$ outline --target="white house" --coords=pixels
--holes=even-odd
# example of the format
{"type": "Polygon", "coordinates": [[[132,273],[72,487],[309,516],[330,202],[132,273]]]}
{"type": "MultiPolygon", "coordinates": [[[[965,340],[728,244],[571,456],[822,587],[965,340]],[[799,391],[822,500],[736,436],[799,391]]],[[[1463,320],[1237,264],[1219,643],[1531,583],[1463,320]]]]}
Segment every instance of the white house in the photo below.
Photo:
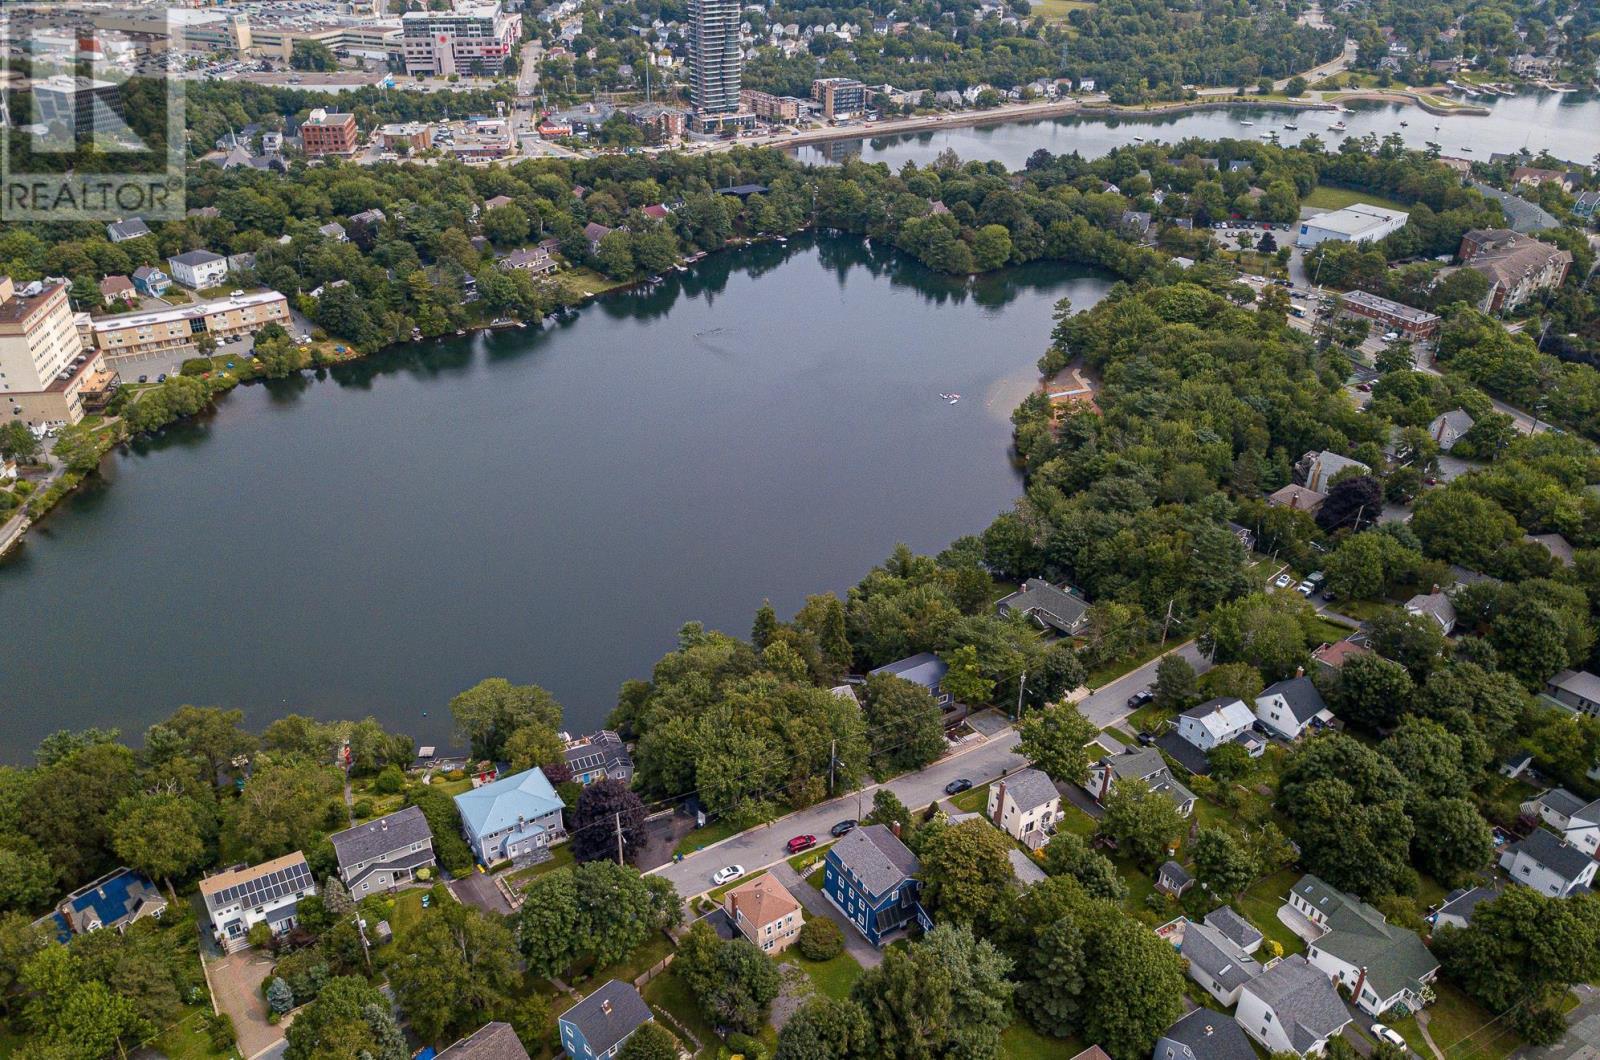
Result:
{"type": "Polygon", "coordinates": [[[1271,685],[1255,698],[1255,714],[1259,721],[1269,730],[1286,740],[1295,741],[1309,728],[1316,729],[1326,727],[1333,722],[1334,717],[1312,680],[1302,675],[1271,685]]]}
{"type": "Polygon", "coordinates": [[[1497,899],[1501,893],[1498,884],[1492,887],[1461,888],[1449,893],[1441,904],[1429,919],[1436,929],[1447,926],[1463,929],[1469,926],[1476,907],[1483,902],[1497,899]]]}
{"type": "Polygon", "coordinates": [[[1370,905],[1308,874],[1295,883],[1286,899],[1285,908],[1300,916],[1279,916],[1309,943],[1306,958],[1312,966],[1348,989],[1359,1008],[1376,1018],[1401,1003],[1411,1012],[1422,1007],[1431,996],[1427,986],[1435,978],[1439,965],[1416,933],[1388,923],[1384,915],[1370,905]]]}
{"type": "Polygon", "coordinates": [[[1242,987],[1234,1021],[1269,1053],[1291,1052],[1302,1057],[1320,1055],[1329,1040],[1340,1033],[1352,1018],[1329,978],[1297,954],[1285,958],[1242,987]]]}
{"type": "Polygon", "coordinates": [[[1536,828],[1526,837],[1510,845],[1501,855],[1499,863],[1512,879],[1549,896],[1564,897],[1592,885],[1599,862],[1578,848],[1541,828],[1536,828]]]}
{"type": "Polygon", "coordinates": [[[1107,755],[1091,765],[1087,780],[1080,786],[1098,801],[1103,801],[1110,792],[1114,783],[1129,782],[1141,783],[1150,790],[1164,794],[1171,799],[1181,815],[1188,817],[1194,810],[1195,796],[1174,778],[1161,754],[1153,748],[1127,749],[1122,753],[1107,755]]]}
{"type": "MultiPolygon", "coordinates": [[[[1183,711],[1176,720],[1177,733],[1185,740],[1203,752],[1208,752],[1222,744],[1235,741],[1251,732],[1257,719],[1241,699],[1220,696],[1183,711]]],[[[1257,741],[1252,749],[1252,756],[1259,756],[1265,748],[1257,741]]]]}
{"type": "Polygon", "coordinates": [[[1325,494],[1329,491],[1336,476],[1347,470],[1353,470],[1362,475],[1369,475],[1372,469],[1362,462],[1329,450],[1307,452],[1295,465],[1296,474],[1303,477],[1301,485],[1310,490],[1325,494]]]}
{"type": "Polygon", "coordinates": [[[1521,804],[1521,811],[1525,816],[1543,821],[1563,839],[1593,857],[1600,849],[1600,800],[1586,802],[1563,788],[1555,788],[1542,792],[1534,798],[1521,804]]]}
{"type": "Polygon", "coordinates": [[[1028,768],[997,780],[989,789],[987,815],[995,824],[1014,838],[1033,849],[1043,846],[1062,815],[1060,795],[1050,777],[1038,769],[1028,768]]]}
{"type": "Polygon", "coordinates": [[[194,290],[203,290],[221,285],[225,280],[227,273],[227,257],[204,250],[194,250],[168,258],[169,273],[177,283],[194,290]]]}
{"type": "Polygon", "coordinates": [[[1262,967],[1239,946],[1219,931],[1206,924],[1191,922],[1184,927],[1181,952],[1189,964],[1189,976],[1224,1006],[1231,1007],[1239,1001],[1243,987],[1262,973],[1262,967]]]}
{"type": "Polygon", "coordinates": [[[295,925],[298,900],[316,893],[315,883],[304,855],[296,852],[253,866],[238,866],[200,881],[199,889],[217,941],[229,950],[241,948],[250,929],[258,923],[267,923],[275,935],[285,933],[295,925]]]}
{"type": "Polygon", "coordinates": [[[1415,595],[1404,604],[1407,613],[1415,616],[1428,618],[1436,624],[1444,635],[1448,636],[1453,630],[1457,617],[1456,609],[1448,595],[1441,591],[1436,591],[1431,593],[1415,595]]]}

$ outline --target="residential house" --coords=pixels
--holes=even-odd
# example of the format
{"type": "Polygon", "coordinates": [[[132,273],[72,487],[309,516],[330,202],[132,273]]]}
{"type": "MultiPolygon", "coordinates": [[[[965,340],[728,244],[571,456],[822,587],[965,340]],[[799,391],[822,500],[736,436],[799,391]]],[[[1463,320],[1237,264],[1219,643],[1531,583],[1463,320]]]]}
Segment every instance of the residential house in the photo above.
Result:
{"type": "Polygon", "coordinates": [[[1180,898],[1196,883],[1193,878],[1176,860],[1168,860],[1159,867],[1154,885],[1157,890],[1174,898],[1180,898]]]}
{"type": "Polygon", "coordinates": [[[227,264],[225,256],[205,250],[194,250],[167,258],[170,275],[180,284],[194,290],[201,290],[218,286],[226,279],[227,264]]]}
{"type": "Polygon", "coordinates": [[[230,950],[243,947],[250,928],[265,922],[275,935],[285,933],[295,925],[298,900],[316,893],[316,885],[305,857],[299,850],[254,866],[237,866],[201,880],[198,887],[217,941],[230,950]]]}
{"type": "Polygon", "coordinates": [[[1447,452],[1476,424],[1473,417],[1463,409],[1458,408],[1441,414],[1431,421],[1428,428],[1429,435],[1442,451],[1447,452]]]}
{"type": "Polygon", "coordinates": [[[1519,165],[1513,170],[1512,180],[1515,185],[1525,185],[1536,188],[1546,184],[1553,184],[1561,188],[1563,192],[1571,193],[1572,185],[1570,175],[1566,172],[1519,165]]]}
{"type": "Polygon", "coordinates": [[[1573,547],[1565,537],[1558,533],[1537,534],[1525,534],[1522,539],[1525,542],[1539,545],[1546,549],[1555,560],[1565,567],[1572,567],[1575,562],[1575,555],[1573,547]]]}
{"type": "Polygon", "coordinates": [[[1394,331],[1408,341],[1428,341],[1437,335],[1441,322],[1439,315],[1359,290],[1351,290],[1341,296],[1339,302],[1341,316],[1370,320],[1382,331],[1394,331]]]}
{"type": "Polygon", "coordinates": [[[830,694],[847,702],[858,709],[862,706],[860,699],[854,687],[848,684],[844,684],[830,688],[830,694]]]}
{"type": "Polygon", "coordinates": [[[491,1022],[437,1054],[436,1060],[531,1060],[510,1024],[503,1022],[491,1022]]]}
{"type": "Polygon", "coordinates": [[[1162,793],[1170,798],[1183,816],[1188,817],[1194,808],[1195,796],[1173,777],[1160,753],[1153,748],[1126,749],[1120,754],[1109,754],[1091,765],[1088,778],[1082,786],[1095,800],[1103,802],[1115,783],[1130,782],[1143,783],[1149,790],[1162,793]]]}
{"type": "Polygon", "coordinates": [[[1238,1003],[1243,987],[1262,973],[1262,966],[1225,935],[1206,924],[1189,922],[1184,928],[1180,953],[1188,963],[1188,975],[1225,1007],[1231,1007],[1238,1003]]]}
{"type": "Polygon", "coordinates": [[[375,227],[382,224],[387,218],[382,208],[372,208],[350,216],[349,221],[357,227],[375,227]]]}
{"type": "Polygon", "coordinates": [[[111,275],[104,278],[98,283],[103,305],[108,308],[116,307],[126,309],[137,303],[138,299],[137,289],[127,275],[111,275]]]}
{"type": "Polygon", "coordinates": [[[634,763],[625,743],[616,731],[603,729],[596,732],[565,740],[564,757],[567,765],[572,772],[572,780],[585,786],[604,779],[620,781],[630,785],[634,772],[634,763]]]}
{"type": "Polygon", "coordinates": [[[1241,699],[1229,697],[1218,697],[1182,711],[1176,720],[1176,733],[1201,752],[1208,752],[1223,744],[1231,742],[1238,743],[1245,747],[1252,757],[1259,757],[1264,751],[1264,744],[1253,734],[1256,717],[1241,699]]]}
{"type": "Polygon", "coordinates": [[[159,297],[171,286],[171,279],[165,272],[158,267],[145,265],[138,268],[133,272],[131,278],[136,289],[142,294],[154,297],[159,297]]]}
{"type": "Polygon", "coordinates": [[[1500,775],[1509,779],[1518,779],[1533,765],[1533,755],[1526,752],[1519,752],[1511,755],[1499,765],[1498,770],[1500,775]]]}
{"type": "Polygon", "coordinates": [[[147,223],[141,218],[135,217],[125,220],[119,220],[106,226],[107,237],[113,243],[119,243],[153,234],[147,223]]]}
{"type": "Polygon", "coordinates": [[[663,203],[658,203],[645,206],[641,209],[641,213],[650,220],[657,221],[664,221],[671,217],[671,209],[663,203]]]}
{"type": "Polygon", "coordinates": [[[1007,849],[1007,857],[1011,864],[1013,875],[1021,891],[1047,879],[1048,875],[1031,856],[1014,847],[1007,849]]]}
{"type": "Polygon", "coordinates": [[[590,254],[598,254],[602,240],[614,230],[596,222],[589,222],[584,229],[584,236],[588,243],[590,254]]]}
{"type": "Polygon", "coordinates": [[[1494,200],[1500,204],[1510,230],[1516,233],[1525,234],[1560,227],[1561,221],[1538,205],[1509,192],[1501,190],[1481,181],[1473,180],[1470,185],[1485,197],[1494,200]]]}
{"type": "Polygon", "coordinates": [[[826,850],[823,893],[872,945],[881,946],[887,937],[914,919],[930,925],[920,905],[919,860],[887,825],[869,825],[856,828],[826,850]]]}
{"type": "Polygon", "coordinates": [[[1165,1030],[1155,1043],[1150,1060],[1256,1060],[1256,1051],[1237,1023],[1226,1014],[1209,1008],[1200,1007],[1192,1010],[1165,1030]]]}
{"type": "Polygon", "coordinates": [[[1353,469],[1363,475],[1370,475],[1371,469],[1364,463],[1331,451],[1324,450],[1319,452],[1307,452],[1295,466],[1296,480],[1309,489],[1324,494],[1330,490],[1334,478],[1342,472],[1353,469]]]}
{"type": "Polygon", "coordinates": [[[513,205],[515,201],[512,197],[501,194],[484,200],[483,207],[485,211],[513,205]]]}
{"type": "Polygon", "coordinates": [[[1499,865],[1514,880],[1549,896],[1560,897],[1591,889],[1599,861],[1576,846],[1541,828],[1536,828],[1525,837],[1510,845],[1500,854],[1499,865]]]}
{"type": "Polygon", "coordinates": [[[1227,529],[1239,542],[1246,552],[1253,551],[1257,540],[1255,532],[1248,528],[1232,521],[1225,523],[1227,529]]]}
{"type": "Polygon", "coordinates": [[[948,710],[955,705],[953,697],[943,689],[942,682],[949,669],[947,664],[936,655],[929,651],[876,668],[869,672],[869,676],[886,675],[897,677],[923,687],[932,695],[941,710],[948,710]]]}
{"type": "Polygon", "coordinates": [[[1234,1018],[1238,1025],[1269,1053],[1290,1052],[1302,1057],[1320,1055],[1330,1039],[1339,1034],[1351,1020],[1348,1010],[1328,977],[1308,963],[1305,957],[1295,954],[1283,959],[1243,986],[1234,1018]]]}
{"type": "Polygon", "coordinates": [[[1594,717],[1600,717],[1600,677],[1586,671],[1561,670],[1549,679],[1546,685],[1545,696],[1572,710],[1594,717]]]}
{"type": "Polygon", "coordinates": [[[255,254],[251,252],[241,252],[236,254],[228,255],[226,259],[227,265],[227,272],[231,275],[246,272],[255,268],[256,260],[255,254]]]}
{"type": "Polygon", "coordinates": [[[1461,888],[1450,892],[1429,919],[1435,929],[1446,926],[1463,929],[1469,926],[1473,913],[1479,904],[1499,897],[1501,891],[1498,884],[1492,887],[1481,886],[1469,888],[1461,888]]]}
{"type": "Polygon", "coordinates": [[[1457,253],[1462,265],[1480,272],[1490,282],[1480,309],[1486,312],[1510,312],[1542,292],[1553,290],[1563,282],[1572,264],[1571,253],[1509,229],[1473,230],[1464,233],[1457,253]]]}
{"type": "Polygon", "coordinates": [[[317,231],[325,238],[340,243],[349,242],[348,236],[343,225],[336,222],[329,222],[318,227],[317,231]]]}
{"type": "MultiPolygon", "coordinates": [[[[1357,656],[1371,653],[1371,649],[1364,643],[1354,638],[1347,638],[1330,644],[1325,643],[1313,650],[1311,657],[1319,672],[1330,676],[1338,673],[1348,660],[1357,656]]],[[[1260,702],[1258,697],[1257,706],[1259,716],[1260,702]]]]}
{"type": "Polygon", "coordinates": [[[1247,955],[1255,953],[1263,941],[1263,934],[1245,919],[1230,906],[1220,906],[1205,916],[1204,922],[1207,926],[1220,933],[1247,955]]]}
{"type": "Polygon", "coordinates": [[[1541,821],[1552,829],[1564,840],[1594,857],[1600,849],[1600,799],[1587,801],[1562,788],[1554,788],[1542,792],[1530,800],[1523,802],[1520,807],[1522,814],[1529,819],[1541,821]]]}
{"type": "Polygon", "coordinates": [[[151,880],[142,874],[124,867],[117,869],[70,893],[57,904],[53,913],[45,919],[55,927],[57,938],[65,944],[73,936],[108,928],[123,932],[128,925],[146,917],[160,918],[167,908],[167,900],[151,880]]]}
{"type": "Polygon", "coordinates": [[[329,837],[337,858],[339,876],[352,896],[357,899],[374,890],[391,889],[415,879],[419,869],[435,867],[436,862],[429,825],[420,807],[408,806],[376,819],[336,833],[329,837]]]}
{"type": "Polygon", "coordinates": [[[793,895],[769,872],[746,882],[723,895],[723,907],[728,917],[749,941],[771,955],[781,953],[797,940],[804,920],[800,905],[793,895]]]}
{"type": "Polygon", "coordinates": [[[1268,506],[1304,510],[1307,514],[1315,515],[1326,499],[1326,495],[1321,492],[1291,483],[1270,494],[1267,499],[1268,506]]]}
{"type": "Polygon", "coordinates": [[[987,816],[998,827],[1031,849],[1036,849],[1044,845],[1062,815],[1060,794],[1051,778],[1039,769],[1026,768],[996,780],[989,788],[987,816]]]}
{"type": "Polygon", "coordinates": [[[559,1035],[563,1050],[571,1060],[602,1060],[616,1056],[626,1042],[639,1027],[654,1019],[653,1014],[633,984],[613,979],[564,1012],[559,1019],[559,1035]]]}
{"type": "Polygon", "coordinates": [[[548,251],[541,247],[515,249],[497,260],[497,267],[504,271],[519,271],[538,276],[546,275],[557,270],[557,261],[548,251]]]}
{"type": "Polygon", "coordinates": [[[486,866],[509,860],[518,863],[544,861],[550,856],[549,847],[566,836],[562,817],[563,803],[542,771],[536,767],[525,771],[495,780],[454,797],[466,838],[476,858],[486,866]]]}
{"type": "Polygon", "coordinates": [[[1308,874],[1295,883],[1284,904],[1306,922],[1281,916],[1309,943],[1306,958],[1310,964],[1348,989],[1356,1005],[1376,1018],[1398,1005],[1411,1012],[1422,1006],[1427,986],[1437,974],[1438,963],[1416,933],[1388,923],[1384,915],[1370,905],[1308,874]]]}
{"type": "Polygon", "coordinates": [[[1043,628],[1069,637],[1081,632],[1087,621],[1088,603],[1069,589],[1057,587],[1042,579],[1027,579],[1021,589],[1006,596],[997,603],[996,608],[1000,616],[1021,615],[1043,628]]]}
{"type": "Polygon", "coordinates": [[[1308,729],[1317,730],[1330,726],[1334,720],[1334,716],[1313,682],[1302,674],[1293,678],[1277,682],[1263,690],[1255,699],[1255,712],[1258,719],[1267,729],[1286,740],[1295,741],[1308,729]]]}
{"type": "Polygon", "coordinates": [[[1457,617],[1456,610],[1448,595],[1440,591],[1435,591],[1425,594],[1417,594],[1406,601],[1404,607],[1409,614],[1430,619],[1438,626],[1443,634],[1447,636],[1452,633],[1457,617]]]}
{"type": "Polygon", "coordinates": [[[1572,210],[1574,215],[1585,219],[1592,219],[1600,210],[1600,190],[1595,191],[1582,191],[1577,194],[1572,210]]]}
{"type": "Polygon", "coordinates": [[[1152,215],[1148,212],[1144,211],[1124,210],[1119,221],[1119,229],[1124,235],[1141,242],[1147,239],[1152,227],[1152,215]]]}

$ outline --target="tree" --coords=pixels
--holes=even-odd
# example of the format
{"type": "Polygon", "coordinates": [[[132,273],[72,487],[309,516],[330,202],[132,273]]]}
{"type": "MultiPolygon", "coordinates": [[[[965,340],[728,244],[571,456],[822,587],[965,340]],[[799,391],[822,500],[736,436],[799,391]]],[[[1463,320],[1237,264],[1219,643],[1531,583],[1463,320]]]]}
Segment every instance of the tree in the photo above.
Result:
{"type": "Polygon", "coordinates": [[[579,862],[618,858],[620,836],[621,855],[626,861],[636,857],[646,840],[645,807],[640,797],[619,780],[605,779],[584,787],[570,816],[569,833],[574,859],[579,862]]]}
{"type": "Polygon", "coordinates": [[[1198,695],[1198,680],[1193,666],[1181,655],[1173,653],[1163,657],[1157,665],[1153,704],[1163,710],[1181,710],[1196,703],[1198,695]]]}
{"type": "Polygon", "coordinates": [[[860,1005],[848,999],[836,999],[820,993],[812,996],[788,1021],[779,1033],[775,1060],[849,1060],[870,1055],[871,1031],[866,1015],[860,1005]]]}
{"type": "Polygon", "coordinates": [[[1380,747],[1380,751],[1407,780],[1412,790],[1420,800],[1465,797],[1471,789],[1476,771],[1468,768],[1464,759],[1462,739],[1437,721],[1425,718],[1409,717],[1380,747]]]}
{"type": "Polygon", "coordinates": [[[45,854],[32,850],[0,847],[0,909],[34,910],[45,902],[55,890],[57,872],[45,854]]]}
{"type": "Polygon", "coordinates": [[[1303,95],[1306,91],[1308,86],[1306,79],[1302,76],[1296,75],[1289,80],[1285,88],[1285,94],[1293,99],[1303,95]]]}
{"type": "Polygon", "coordinates": [[[618,1060],[678,1060],[680,1049],[677,1039],[661,1024],[653,1020],[637,1028],[624,1044],[618,1055],[618,1060]]]}
{"type": "Polygon", "coordinates": [[[1382,511],[1383,498],[1381,484],[1372,475],[1358,475],[1333,483],[1325,500],[1315,517],[1318,526],[1327,533],[1348,527],[1359,530],[1363,522],[1372,523],[1382,511]]]}
{"type": "Polygon", "coordinates": [[[1398,608],[1388,608],[1378,613],[1369,624],[1370,644],[1379,654],[1404,666],[1414,679],[1422,680],[1437,663],[1445,642],[1442,630],[1432,618],[1410,614],[1398,608]]]}
{"type": "Polygon", "coordinates": [[[1497,1015],[1523,1005],[1537,1010],[1554,1007],[1571,984],[1594,981],[1600,974],[1600,900],[1590,894],[1563,899],[1547,897],[1525,886],[1510,886],[1496,898],[1478,905],[1467,928],[1442,927],[1435,933],[1434,946],[1446,975],[1497,1015]]]}
{"type": "Polygon", "coordinates": [[[924,903],[938,912],[941,922],[970,925],[995,909],[1012,882],[1013,874],[1008,852],[1011,847],[1009,838],[986,820],[970,820],[929,831],[920,848],[924,903]]]}
{"type": "Polygon", "coordinates": [[[1033,765],[1059,783],[1081,783],[1087,779],[1090,759],[1086,746],[1098,733],[1096,727],[1084,717],[1074,704],[1056,703],[1034,712],[1023,719],[1019,727],[1020,734],[1019,753],[1033,765]]]}
{"type": "Polygon", "coordinates": [[[1493,832],[1471,801],[1462,797],[1424,798],[1416,799],[1409,809],[1415,826],[1413,853],[1419,866],[1446,886],[1455,886],[1489,865],[1494,853],[1493,832]]]}
{"type": "Polygon", "coordinates": [[[226,860],[242,859],[253,862],[272,858],[297,849],[310,849],[323,836],[330,809],[341,790],[340,774],[333,767],[288,761],[259,764],[238,796],[225,805],[222,844],[226,860]]]}
{"type": "Polygon", "coordinates": [[[242,730],[243,714],[242,710],[182,705],[168,718],[146,731],[146,747],[166,746],[174,753],[198,759],[203,763],[202,775],[207,784],[220,785],[236,759],[253,751],[255,742],[242,730]]]}
{"type": "Polygon", "coordinates": [[[595,257],[601,268],[610,278],[619,279],[627,276],[635,270],[630,233],[619,229],[607,233],[599,242],[595,257]]]}
{"type": "Polygon", "coordinates": [[[200,866],[206,858],[205,830],[199,816],[202,809],[192,800],[175,794],[138,795],[118,803],[113,834],[113,848],[121,862],[153,878],[167,881],[170,890],[172,877],[180,877],[200,866]]]}
{"type": "Polygon", "coordinates": [[[1404,808],[1405,778],[1382,756],[1351,737],[1335,733],[1322,736],[1300,747],[1283,770],[1277,804],[1292,822],[1305,867],[1337,887],[1365,896],[1409,892],[1416,882],[1408,861],[1414,828],[1404,808]]]}
{"type": "Polygon", "coordinates": [[[1185,828],[1184,819],[1166,793],[1149,789],[1137,782],[1120,782],[1114,784],[1103,801],[1105,812],[1098,826],[1101,832],[1115,841],[1119,850],[1125,851],[1137,862],[1150,870],[1169,857],[1168,849],[1182,834],[1185,828]]]}
{"type": "Polygon", "coordinates": [[[994,681],[984,675],[979,663],[977,646],[970,644],[965,644],[948,653],[944,661],[949,668],[941,683],[941,688],[958,702],[977,707],[989,703],[994,693],[994,681]]]}
{"type": "Polygon", "coordinates": [[[563,760],[564,744],[553,728],[538,722],[531,722],[514,730],[505,741],[503,751],[512,771],[519,772],[563,760]]]}
{"type": "Polygon", "coordinates": [[[874,769],[881,777],[923,768],[941,756],[945,748],[940,710],[933,698],[925,688],[894,676],[880,674],[869,677],[864,687],[863,715],[869,733],[871,762],[874,769]]]}
{"type": "Polygon", "coordinates": [[[434,900],[422,919],[397,939],[387,973],[397,1000],[418,1036],[431,1043],[453,1038],[482,1022],[483,1014],[503,1009],[520,981],[516,946],[510,929],[500,920],[450,899],[441,886],[435,889],[434,900]]]}
{"type": "Polygon", "coordinates": [[[1218,897],[1233,897],[1244,891],[1261,872],[1253,850],[1231,832],[1221,828],[1206,828],[1199,831],[1190,849],[1194,864],[1195,878],[1218,897]]]}
{"type": "Polygon", "coordinates": [[[531,723],[538,723],[553,731],[560,729],[562,716],[561,706],[550,693],[536,685],[515,686],[504,678],[488,678],[453,698],[450,707],[458,737],[470,742],[473,756],[497,760],[503,758],[506,742],[515,731],[531,723]]]}
{"type": "Polygon", "coordinates": [[[879,787],[874,794],[871,812],[862,823],[883,825],[892,829],[898,828],[900,837],[907,846],[913,846],[916,823],[914,815],[888,787],[879,787]]]}
{"type": "Polygon", "coordinates": [[[1126,885],[1110,859],[1090,846],[1082,837],[1061,829],[1044,848],[1042,866],[1050,876],[1066,876],[1072,878],[1089,896],[1120,901],[1127,895],[1126,885]]]}
{"type": "Polygon", "coordinates": [[[895,1060],[932,1057],[997,1057],[999,1034],[1005,1025],[1012,987],[1007,978],[1012,964],[986,940],[976,939],[969,929],[940,924],[923,941],[904,950],[890,949],[881,965],[864,973],[853,986],[851,997],[863,1009],[874,1036],[874,1048],[863,1055],[895,1060]]]}
{"type": "Polygon", "coordinates": [[[755,1033],[764,1021],[771,1003],[779,994],[781,979],[776,964],[757,947],[742,937],[731,940],[720,939],[705,922],[696,922],[680,946],[672,968],[697,999],[704,1014],[714,1022],[751,1034],[755,1033]]]}
{"type": "Polygon", "coordinates": [[[796,941],[800,953],[810,961],[827,961],[837,956],[843,951],[844,941],[842,932],[836,923],[827,917],[814,916],[805,920],[796,941]]]}
{"type": "Polygon", "coordinates": [[[368,1022],[365,1011],[368,1006],[378,1006],[381,1013],[386,1002],[382,994],[366,980],[353,976],[340,976],[329,980],[312,1002],[300,1010],[287,1032],[286,1060],[331,1060],[336,1056],[355,1057],[364,1050],[376,1057],[379,1050],[378,1037],[372,1024],[368,1022]]]}
{"type": "Polygon", "coordinates": [[[763,649],[771,642],[779,627],[779,623],[774,609],[769,600],[763,600],[762,606],[758,609],[752,628],[751,641],[756,648],[763,649]]]}
{"type": "Polygon", "coordinates": [[[531,970],[542,977],[558,976],[580,958],[591,957],[599,967],[620,961],[656,932],[676,925],[681,918],[681,904],[670,882],[655,876],[643,877],[634,869],[603,860],[585,863],[539,876],[527,887],[516,925],[516,940],[531,970]]]}
{"type": "Polygon", "coordinates": [[[1218,664],[1241,662],[1251,665],[1272,680],[1285,679],[1306,662],[1308,648],[1308,637],[1304,621],[1311,609],[1307,602],[1293,594],[1258,594],[1217,605],[1200,624],[1198,641],[1201,648],[1218,664]]]}
{"type": "Polygon", "coordinates": [[[22,462],[30,462],[36,457],[40,449],[40,441],[21,420],[12,420],[0,426],[0,457],[10,458],[22,462]]]}
{"type": "Polygon", "coordinates": [[[1373,730],[1387,730],[1397,724],[1401,713],[1410,701],[1415,687],[1405,667],[1379,655],[1364,653],[1348,658],[1340,670],[1331,693],[1335,713],[1347,723],[1373,730]]]}
{"type": "Polygon", "coordinates": [[[530,223],[527,213],[513,202],[484,211],[480,221],[484,235],[494,244],[505,247],[517,246],[527,239],[530,223]]]}
{"type": "Polygon", "coordinates": [[[294,1006],[295,1001],[293,992],[288,983],[281,977],[275,976],[269,981],[266,992],[266,998],[272,1012],[281,1015],[290,1011],[294,1006]]]}

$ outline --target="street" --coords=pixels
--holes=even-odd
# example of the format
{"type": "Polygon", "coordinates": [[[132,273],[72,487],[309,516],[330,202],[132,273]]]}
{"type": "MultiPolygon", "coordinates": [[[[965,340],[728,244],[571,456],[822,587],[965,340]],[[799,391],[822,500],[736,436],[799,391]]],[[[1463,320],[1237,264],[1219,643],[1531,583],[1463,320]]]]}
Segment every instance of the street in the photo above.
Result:
{"type": "MultiPolygon", "coordinates": [[[[871,812],[873,794],[879,784],[817,805],[730,838],[711,849],[687,855],[681,860],[649,871],[670,880],[685,898],[710,890],[712,873],[727,865],[739,864],[749,873],[787,859],[786,843],[792,836],[810,834],[826,844],[832,826],[843,819],[861,819],[871,812]]],[[[886,785],[908,808],[916,810],[945,797],[944,785],[961,777],[978,787],[1026,764],[1014,750],[1020,737],[1009,726],[967,751],[943,759],[920,771],[895,778],[886,785]]],[[[1085,698],[1077,706],[1098,729],[1121,722],[1128,714],[1127,698],[1154,683],[1159,657],[1114,680],[1085,698]]],[[[1211,666],[1191,640],[1172,649],[1202,673],[1211,666]]]]}

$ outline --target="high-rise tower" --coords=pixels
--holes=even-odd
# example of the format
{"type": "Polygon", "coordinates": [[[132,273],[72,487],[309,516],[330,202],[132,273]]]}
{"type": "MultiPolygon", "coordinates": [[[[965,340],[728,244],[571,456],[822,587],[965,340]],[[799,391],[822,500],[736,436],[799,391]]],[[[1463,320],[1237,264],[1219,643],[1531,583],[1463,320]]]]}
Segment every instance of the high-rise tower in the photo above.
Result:
{"type": "Polygon", "coordinates": [[[742,60],[739,43],[740,7],[738,0],[688,0],[689,32],[688,63],[690,82],[690,99],[696,111],[702,115],[738,112],[742,60]]]}

